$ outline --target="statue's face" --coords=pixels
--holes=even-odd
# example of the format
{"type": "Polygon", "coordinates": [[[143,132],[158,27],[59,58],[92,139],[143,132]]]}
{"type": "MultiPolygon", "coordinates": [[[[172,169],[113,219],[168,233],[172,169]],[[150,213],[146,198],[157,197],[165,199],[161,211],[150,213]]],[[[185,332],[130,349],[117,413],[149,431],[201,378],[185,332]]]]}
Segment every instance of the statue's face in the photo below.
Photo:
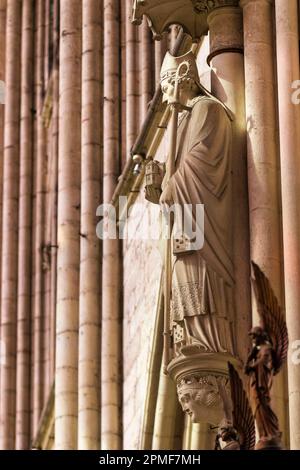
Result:
{"type": "Polygon", "coordinates": [[[199,391],[193,391],[179,394],[179,400],[182,407],[183,411],[189,415],[193,423],[206,422],[216,425],[222,420],[223,412],[222,401],[217,390],[212,389],[212,387],[204,385],[197,390],[199,391]]]}
{"type": "MultiPolygon", "coordinates": [[[[179,82],[178,86],[179,94],[179,103],[183,106],[187,105],[187,100],[195,96],[195,91],[197,87],[193,79],[184,79],[179,82]]],[[[163,95],[163,102],[167,102],[169,104],[174,103],[175,99],[175,73],[167,78],[161,81],[161,87],[163,95]]]]}
{"type": "Polygon", "coordinates": [[[191,394],[187,393],[180,398],[180,402],[183,410],[186,413],[190,416],[192,422],[198,422],[199,418],[199,406],[198,406],[196,401],[192,398],[191,394]]]}

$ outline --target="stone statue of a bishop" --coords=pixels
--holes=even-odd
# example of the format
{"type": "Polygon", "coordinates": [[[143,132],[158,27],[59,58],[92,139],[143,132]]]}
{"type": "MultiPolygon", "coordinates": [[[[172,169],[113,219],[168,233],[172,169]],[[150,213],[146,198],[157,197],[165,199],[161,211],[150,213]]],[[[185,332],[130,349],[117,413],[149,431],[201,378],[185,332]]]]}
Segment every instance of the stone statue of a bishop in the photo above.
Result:
{"type": "Polygon", "coordinates": [[[167,52],[161,70],[161,86],[164,100],[171,103],[174,96],[176,71],[183,62],[188,65],[187,72],[178,80],[179,113],[174,174],[169,178],[164,177],[160,189],[156,188],[157,200],[153,196],[153,188],[146,183],[146,198],[154,202],[158,202],[164,207],[192,205],[191,215],[193,227],[203,230],[197,219],[195,207],[200,204],[204,205],[204,242],[202,247],[195,249],[188,233],[181,233],[178,239],[178,224],[183,222],[176,219],[176,210],[172,240],[172,261],[171,312],[170,316],[174,356],[206,352],[228,353],[234,355],[232,327],[234,313],[233,298],[234,278],[232,256],[232,160],[231,149],[232,131],[230,111],[201,85],[194,55],[191,51],[184,55],[176,57],[167,52]]]}

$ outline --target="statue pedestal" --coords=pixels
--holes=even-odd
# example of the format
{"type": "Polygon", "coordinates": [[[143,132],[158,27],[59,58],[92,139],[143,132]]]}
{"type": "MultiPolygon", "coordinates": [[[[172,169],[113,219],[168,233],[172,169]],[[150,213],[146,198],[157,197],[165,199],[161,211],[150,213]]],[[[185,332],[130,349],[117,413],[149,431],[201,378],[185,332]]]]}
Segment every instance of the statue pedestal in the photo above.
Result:
{"type": "Polygon", "coordinates": [[[228,362],[232,363],[236,369],[241,369],[241,362],[230,354],[197,352],[187,349],[186,354],[182,354],[172,360],[169,364],[167,369],[172,379],[176,382],[178,397],[184,412],[187,412],[191,417],[192,422],[202,422],[211,424],[217,426],[224,417],[223,404],[219,391],[219,384],[225,385],[230,396],[230,388],[228,383],[228,362]]]}

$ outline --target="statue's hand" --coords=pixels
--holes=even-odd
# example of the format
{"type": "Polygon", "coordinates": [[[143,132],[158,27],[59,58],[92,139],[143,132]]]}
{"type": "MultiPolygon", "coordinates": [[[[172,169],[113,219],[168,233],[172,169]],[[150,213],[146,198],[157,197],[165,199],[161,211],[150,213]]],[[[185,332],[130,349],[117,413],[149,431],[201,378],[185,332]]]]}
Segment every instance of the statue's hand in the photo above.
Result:
{"type": "Polygon", "coordinates": [[[172,206],[174,202],[173,199],[171,185],[172,184],[168,183],[163,190],[160,197],[159,203],[164,206],[167,205],[170,207],[172,206]]]}

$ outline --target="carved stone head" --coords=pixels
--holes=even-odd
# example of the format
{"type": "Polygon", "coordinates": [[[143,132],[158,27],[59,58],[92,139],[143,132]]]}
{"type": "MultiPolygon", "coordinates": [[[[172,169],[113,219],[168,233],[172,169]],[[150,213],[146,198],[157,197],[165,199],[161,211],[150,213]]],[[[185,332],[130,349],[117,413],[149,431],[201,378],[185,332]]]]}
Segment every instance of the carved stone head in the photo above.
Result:
{"type": "Polygon", "coordinates": [[[202,376],[190,375],[183,378],[177,385],[178,397],[182,407],[183,411],[189,414],[193,423],[203,422],[217,425],[221,420],[223,416],[223,407],[222,400],[219,393],[218,381],[222,381],[226,382],[226,378],[222,376],[208,375],[202,376]]]}

